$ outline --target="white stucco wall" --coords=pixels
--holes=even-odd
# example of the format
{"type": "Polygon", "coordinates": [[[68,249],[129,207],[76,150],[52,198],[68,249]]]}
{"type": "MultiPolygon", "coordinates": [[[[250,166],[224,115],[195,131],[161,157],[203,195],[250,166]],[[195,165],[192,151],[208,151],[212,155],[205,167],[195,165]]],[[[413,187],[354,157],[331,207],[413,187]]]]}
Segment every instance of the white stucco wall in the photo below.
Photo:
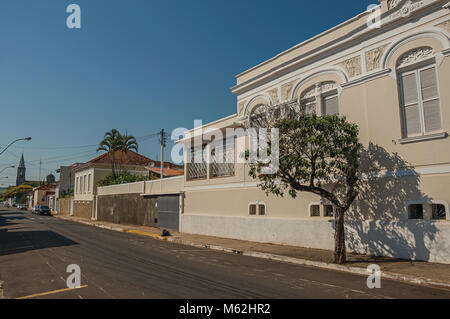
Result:
{"type": "MultiPolygon", "coordinates": [[[[450,221],[435,222],[410,220],[404,221],[375,221],[369,220],[347,223],[346,230],[348,251],[367,254],[417,260],[426,260],[431,262],[446,263],[450,264],[450,221]]],[[[334,249],[334,223],[332,219],[321,218],[317,220],[305,219],[287,219],[247,217],[208,216],[202,215],[182,214],[181,232],[260,242],[274,243],[329,250],[334,249]]]]}

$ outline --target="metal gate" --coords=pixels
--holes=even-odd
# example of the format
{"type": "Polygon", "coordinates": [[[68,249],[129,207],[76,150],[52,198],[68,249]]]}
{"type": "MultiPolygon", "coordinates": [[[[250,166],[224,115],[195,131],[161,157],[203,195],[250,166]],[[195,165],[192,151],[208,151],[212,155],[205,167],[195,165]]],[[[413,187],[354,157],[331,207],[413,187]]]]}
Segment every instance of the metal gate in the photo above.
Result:
{"type": "Polygon", "coordinates": [[[159,196],[157,204],[158,212],[158,225],[160,228],[164,228],[179,231],[179,195],[169,195],[167,196],[159,196]]]}

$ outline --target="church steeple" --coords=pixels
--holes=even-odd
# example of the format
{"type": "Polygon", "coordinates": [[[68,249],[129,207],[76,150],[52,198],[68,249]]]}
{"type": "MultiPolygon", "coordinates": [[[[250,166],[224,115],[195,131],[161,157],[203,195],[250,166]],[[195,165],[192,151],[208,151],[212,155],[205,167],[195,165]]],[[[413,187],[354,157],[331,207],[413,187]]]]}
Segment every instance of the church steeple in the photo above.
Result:
{"type": "Polygon", "coordinates": [[[25,173],[26,171],[24,158],[23,153],[22,154],[17,171],[16,186],[18,186],[24,183],[25,181],[25,173]]]}

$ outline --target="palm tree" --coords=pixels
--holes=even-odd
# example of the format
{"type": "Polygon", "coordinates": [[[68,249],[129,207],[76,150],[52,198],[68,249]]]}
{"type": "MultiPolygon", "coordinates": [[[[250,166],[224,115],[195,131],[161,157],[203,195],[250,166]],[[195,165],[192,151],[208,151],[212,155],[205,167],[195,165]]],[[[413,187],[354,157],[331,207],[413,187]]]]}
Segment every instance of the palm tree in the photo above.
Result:
{"type": "Polygon", "coordinates": [[[111,162],[112,174],[114,178],[120,174],[122,170],[122,154],[132,150],[138,151],[138,145],[135,137],[127,134],[123,135],[116,129],[112,129],[110,132],[106,132],[103,139],[100,143],[97,151],[103,151],[107,152],[110,158],[111,162]],[[119,163],[116,163],[116,158],[115,153],[120,151],[120,159],[119,163]]]}
{"type": "Polygon", "coordinates": [[[127,152],[131,150],[138,152],[138,144],[135,137],[126,133],[125,135],[121,135],[120,152],[121,150],[120,159],[120,163],[119,168],[120,174],[122,171],[122,155],[127,152]]]}
{"type": "Polygon", "coordinates": [[[100,143],[97,152],[99,151],[103,151],[107,152],[110,158],[111,162],[111,164],[112,174],[114,178],[117,176],[115,158],[115,152],[120,150],[121,148],[122,140],[122,136],[118,130],[114,129],[113,128],[110,132],[106,132],[104,136],[104,138],[100,143]]]}

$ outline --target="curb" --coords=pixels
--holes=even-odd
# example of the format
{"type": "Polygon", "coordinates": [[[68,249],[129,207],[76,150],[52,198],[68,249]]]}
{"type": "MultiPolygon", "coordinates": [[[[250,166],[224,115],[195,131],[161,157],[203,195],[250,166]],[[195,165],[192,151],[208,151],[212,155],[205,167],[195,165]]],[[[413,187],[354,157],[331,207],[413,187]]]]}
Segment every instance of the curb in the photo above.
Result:
{"type": "MultiPolygon", "coordinates": [[[[204,248],[238,254],[258,258],[286,262],[294,264],[338,271],[355,274],[366,276],[368,275],[366,268],[356,267],[352,267],[310,260],[265,253],[253,251],[240,250],[236,249],[213,245],[192,243],[181,239],[172,237],[166,238],[160,236],[158,239],[166,240],[172,242],[180,244],[187,245],[199,248],[204,248]]],[[[396,273],[388,272],[382,272],[382,277],[394,280],[406,282],[421,285],[426,285],[446,288],[450,288],[450,283],[446,282],[436,281],[427,278],[413,277],[396,273]]]]}
{"type": "MultiPolygon", "coordinates": [[[[299,265],[308,266],[337,271],[367,276],[368,274],[366,268],[346,266],[298,258],[284,256],[272,254],[253,251],[249,251],[214,245],[206,244],[199,244],[184,240],[178,237],[165,237],[143,231],[135,230],[128,230],[118,227],[113,227],[82,220],[75,220],[61,216],[61,219],[69,220],[96,227],[116,231],[151,237],[159,240],[163,240],[179,244],[186,245],[198,248],[203,248],[248,256],[258,258],[286,262],[299,265]]],[[[385,278],[420,285],[425,285],[446,288],[450,288],[450,283],[448,282],[435,281],[427,278],[413,277],[396,273],[382,271],[382,277],[385,278]]]]}

